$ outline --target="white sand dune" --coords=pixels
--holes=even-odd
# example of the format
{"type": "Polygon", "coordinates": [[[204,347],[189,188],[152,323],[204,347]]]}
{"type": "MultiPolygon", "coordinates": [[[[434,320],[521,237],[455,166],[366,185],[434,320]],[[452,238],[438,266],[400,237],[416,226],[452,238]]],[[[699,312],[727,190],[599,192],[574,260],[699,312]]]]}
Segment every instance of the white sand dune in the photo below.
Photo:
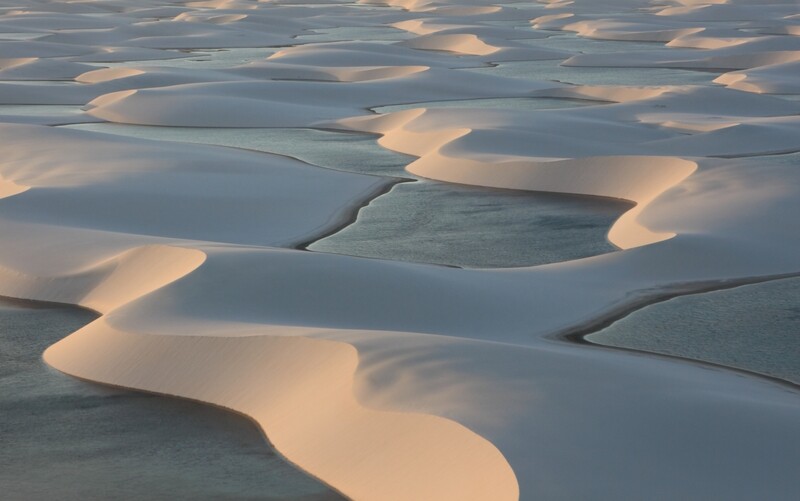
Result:
{"type": "Polygon", "coordinates": [[[402,42],[402,45],[416,49],[446,52],[462,55],[477,56],[483,56],[487,61],[498,62],[520,60],[526,61],[543,60],[562,60],[571,54],[567,52],[547,49],[535,48],[510,40],[498,39],[490,35],[498,35],[498,32],[480,36],[473,33],[430,33],[402,42]]]}
{"type": "Polygon", "coordinates": [[[518,491],[513,472],[498,450],[486,440],[451,421],[430,415],[370,410],[356,402],[352,386],[358,359],[356,350],[349,344],[299,336],[195,337],[142,335],[118,331],[98,321],[86,328],[69,343],[56,345],[44,355],[48,362],[79,376],[101,381],[118,380],[120,373],[138,374],[125,380],[125,384],[150,391],[180,395],[209,402],[245,413],[270,430],[270,437],[275,446],[295,462],[325,480],[332,481],[347,495],[356,499],[517,499],[518,491]],[[219,375],[213,385],[202,383],[208,371],[219,375]],[[106,351],[101,360],[91,356],[98,348],[106,351]]]}
{"type": "Polygon", "coordinates": [[[102,91],[134,89],[150,86],[162,87],[187,83],[205,83],[213,81],[272,80],[309,80],[339,82],[357,82],[391,78],[397,78],[428,70],[429,66],[367,66],[345,67],[310,67],[301,65],[255,62],[224,71],[214,70],[203,71],[143,66],[136,68],[123,67],[96,69],[78,75],[74,80],[89,84],[99,84],[120,80],[112,85],[107,83],[102,91]]]}
{"type": "Polygon", "coordinates": [[[183,2],[108,0],[67,2],[0,0],[0,105],[72,104],[87,108],[74,118],[0,111],[0,295],[81,305],[99,311],[101,318],[46,350],[46,363],[83,379],[213,403],[251,417],[287,459],[353,499],[796,499],[800,406],[797,388],[719,368],[564,342],[558,336],[589,327],[663,296],[800,273],[800,176],[795,159],[761,156],[800,150],[800,103],[767,94],[797,94],[797,2],[787,0],[553,1],[527,6],[476,1],[372,0],[357,3],[226,0],[183,2]],[[461,269],[302,251],[291,248],[338,228],[395,180],[328,170],[278,155],[220,147],[142,140],[45,126],[72,121],[96,120],[156,126],[235,127],[321,127],[378,134],[380,146],[417,157],[406,169],[421,177],[478,186],[611,197],[636,203],[608,231],[617,252],[574,261],[513,269],[461,269]],[[542,77],[510,78],[465,70],[504,61],[547,59],[575,68],[678,68],[728,70],[709,85],[622,86],[566,85],[542,77]],[[596,101],[602,105],[557,109],[418,108],[380,115],[367,108],[437,100],[550,97],[596,101]],[[562,50],[539,30],[564,30],[580,37],[617,41],[609,52],[562,50]],[[402,40],[358,40],[388,25],[417,36],[402,40]],[[344,42],[316,42],[302,36],[338,28],[344,42]],[[624,42],[657,42],[645,50],[623,50],[624,42]],[[194,64],[186,58],[210,58],[214,64],[194,64]]]}
{"type": "Polygon", "coordinates": [[[474,34],[432,34],[430,35],[424,35],[403,43],[403,45],[416,49],[435,50],[450,52],[467,55],[478,55],[482,56],[492,54],[501,49],[487,44],[474,34]]]}
{"type": "Polygon", "coordinates": [[[21,58],[17,59],[8,59],[0,60],[0,79],[5,80],[65,80],[74,78],[92,68],[88,65],[66,61],[48,59],[32,58],[21,58]]]}
{"type": "Polygon", "coordinates": [[[531,30],[521,30],[513,28],[508,28],[500,26],[488,26],[477,23],[471,23],[467,20],[462,23],[442,23],[440,19],[412,19],[395,23],[391,26],[418,35],[443,34],[473,34],[479,37],[488,36],[493,38],[505,40],[538,39],[547,38],[548,34],[531,30]]]}
{"type": "Polygon", "coordinates": [[[390,45],[366,42],[337,42],[333,43],[296,46],[279,50],[267,60],[290,64],[301,64],[313,67],[318,66],[409,65],[424,64],[430,66],[462,67],[475,65],[474,63],[460,60],[452,55],[420,52],[395,44],[390,45]]]}
{"type": "MultiPolygon", "coordinates": [[[[0,31],[5,32],[21,32],[29,31],[47,34],[52,30],[75,30],[98,29],[110,29],[121,23],[126,25],[132,21],[128,16],[115,16],[106,11],[102,17],[82,15],[78,13],[58,13],[59,7],[55,2],[48,2],[44,12],[27,11],[23,10],[7,12],[0,20],[0,31]]],[[[19,8],[19,1],[15,4],[19,8]]]]}
{"type": "MultiPolygon", "coordinates": [[[[645,23],[625,22],[618,22],[602,20],[586,20],[564,25],[563,30],[573,31],[584,37],[609,40],[657,42],[668,42],[674,39],[699,32],[704,29],[697,27],[673,27],[669,25],[645,23]]],[[[536,20],[534,26],[538,26],[536,20]]]]}
{"type": "Polygon", "coordinates": [[[189,155],[183,145],[146,141],[73,130],[17,126],[0,126],[5,141],[0,146],[3,158],[0,175],[16,184],[33,188],[30,198],[15,197],[3,201],[3,217],[17,217],[26,221],[150,235],[248,244],[292,246],[338,226],[348,219],[353,208],[352,200],[367,199],[387,185],[387,179],[319,169],[285,157],[228,149],[193,146],[189,155]],[[302,203],[304,198],[316,199],[314,208],[302,203]],[[46,196],[47,202],[37,201],[37,193],[46,196]],[[36,147],[44,141],[46,148],[36,147]],[[85,184],[85,189],[73,188],[85,184]]]}
{"type": "MultiPolygon", "coordinates": [[[[114,122],[169,126],[248,127],[301,127],[362,113],[368,108],[386,104],[386,96],[392,96],[392,103],[505,96],[523,96],[534,90],[561,86],[556,83],[531,83],[520,80],[477,74],[472,74],[462,79],[452,79],[448,70],[429,68],[423,71],[399,72],[386,78],[364,80],[347,85],[336,82],[302,81],[242,81],[178,85],[106,94],[88,103],[91,116],[114,122]]],[[[367,73],[362,73],[362,78],[369,78],[367,73]]]]}
{"type": "Polygon", "coordinates": [[[72,46],[93,45],[130,46],[159,49],[187,49],[217,47],[252,47],[287,44],[291,41],[287,36],[248,30],[236,30],[223,24],[178,22],[171,23],[169,31],[165,31],[161,23],[144,21],[134,25],[120,26],[105,30],[98,30],[54,33],[39,39],[44,43],[72,46]]]}
{"type": "Polygon", "coordinates": [[[797,78],[800,73],[800,61],[762,66],[751,69],[723,74],[714,81],[730,88],[751,92],[774,94],[800,94],[800,83],[797,78]]]}
{"type": "MultiPolygon", "coordinates": [[[[488,164],[499,161],[555,159],[593,156],[644,155],[651,154],[697,156],[740,156],[797,151],[797,120],[792,116],[781,116],[799,109],[797,104],[770,97],[718,88],[696,87],[650,89],[606,89],[594,87],[577,87],[540,91],[538,95],[623,100],[617,105],[531,112],[514,110],[494,110],[482,112],[478,118],[470,109],[439,109],[408,111],[387,117],[359,117],[342,121],[342,126],[382,134],[381,144],[397,151],[422,157],[409,168],[420,175],[421,166],[435,157],[455,159],[468,163],[474,160],[488,164]],[[677,116],[685,121],[694,117],[699,121],[711,119],[716,127],[722,119],[735,126],[727,129],[703,131],[698,129],[691,135],[668,127],[654,128],[654,124],[674,122],[677,116]],[[744,134],[757,134],[760,140],[742,141],[744,134]]],[[[444,164],[452,165],[452,161],[443,160],[444,164]]]]}

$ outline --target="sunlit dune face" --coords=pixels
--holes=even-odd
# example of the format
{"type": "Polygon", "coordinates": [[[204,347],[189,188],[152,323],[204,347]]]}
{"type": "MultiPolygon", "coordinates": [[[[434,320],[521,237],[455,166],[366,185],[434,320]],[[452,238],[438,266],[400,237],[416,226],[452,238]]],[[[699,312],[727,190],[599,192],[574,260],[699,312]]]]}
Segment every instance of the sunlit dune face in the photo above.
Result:
{"type": "MultiPolygon", "coordinates": [[[[800,148],[800,43],[796,2],[744,0],[558,0],[505,4],[476,0],[366,0],[348,3],[325,0],[96,1],[7,4],[0,19],[0,296],[82,306],[98,317],[43,351],[46,364],[83,380],[209,404],[250,417],[288,464],[329,487],[314,492],[365,500],[668,499],[783,499],[795,496],[800,447],[797,387],[717,365],[771,342],[765,353],[788,352],[784,336],[759,336],[762,330],[795,332],[797,319],[787,313],[774,322],[758,322],[733,345],[700,311],[673,303],[656,323],[668,331],[678,316],[689,343],[663,357],[593,346],[585,337],[653,303],[800,274],[800,172],[797,168],[800,148]]],[[[10,384],[26,404],[8,410],[33,409],[65,426],[94,402],[109,403],[100,391],[77,408],[55,388],[10,384]]],[[[36,462],[21,454],[11,462],[27,476],[17,485],[54,490],[64,475],[43,476],[36,462]]],[[[177,490],[139,492],[133,497],[223,498],[185,481],[177,490]]],[[[775,376],[768,357],[750,356],[744,369],[775,376]]],[[[100,485],[69,478],[84,499],[102,497],[100,485]]],[[[660,336],[646,321],[631,329],[641,340],[660,336]]],[[[261,497],[306,497],[283,484],[261,497]]],[[[53,448],[43,431],[29,448],[48,453],[53,448]]],[[[65,454],[76,473],[86,464],[65,454]]],[[[49,498],[26,490],[18,499],[49,498]]],[[[747,299],[722,305],[745,310],[747,299]]]]}

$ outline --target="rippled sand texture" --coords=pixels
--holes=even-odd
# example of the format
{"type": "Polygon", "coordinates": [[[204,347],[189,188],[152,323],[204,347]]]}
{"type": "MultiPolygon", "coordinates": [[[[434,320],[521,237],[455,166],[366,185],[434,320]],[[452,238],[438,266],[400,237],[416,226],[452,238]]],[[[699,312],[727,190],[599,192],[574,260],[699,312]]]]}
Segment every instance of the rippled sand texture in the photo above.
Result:
{"type": "Polygon", "coordinates": [[[81,305],[101,313],[100,318],[46,350],[45,362],[68,374],[95,381],[208,402],[251,416],[288,460],[352,499],[795,499],[800,488],[800,401],[796,387],[713,367],[569,343],[558,339],[668,295],[800,273],[800,173],[795,162],[764,162],[759,156],[800,151],[800,103],[797,99],[800,9],[794,0],[665,0],[585,0],[503,4],[486,1],[371,0],[358,3],[228,0],[181,2],[110,0],[0,2],[0,295],[81,305]],[[108,135],[59,125],[104,121],[145,126],[319,128],[377,134],[380,146],[413,157],[406,170],[419,177],[478,186],[611,197],[636,203],[611,226],[608,238],[619,251],[574,261],[509,269],[463,269],[303,251],[293,248],[336,230],[396,179],[323,169],[279,154],[108,135]],[[428,102],[508,98],[576,99],[586,105],[554,109],[412,106],[379,115],[368,109],[428,102]],[[627,86],[628,68],[657,77],[627,86]],[[705,71],[709,76],[681,85],[686,70],[705,71]],[[5,105],[50,105],[40,113],[5,105]],[[570,82],[568,68],[592,81],[570,82]]]}

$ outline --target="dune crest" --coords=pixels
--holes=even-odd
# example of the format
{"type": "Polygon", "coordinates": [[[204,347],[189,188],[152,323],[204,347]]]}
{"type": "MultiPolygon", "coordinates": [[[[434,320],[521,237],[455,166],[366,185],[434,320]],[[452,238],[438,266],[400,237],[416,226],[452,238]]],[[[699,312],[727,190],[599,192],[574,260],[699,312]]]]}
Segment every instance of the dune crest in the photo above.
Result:
{"type": "Polygon", "coordinates": [[[484,56],[492,54],[500,50],[500,48],[489,45],[476,36],[467,34],[446,34],[444,35],[432,34],[420,36],[404,43],[407,46],[416,49],[443,51],[467,55],[477,55],[484,56]]]}
{"type": "MultiPolygon", "coordinates": [[[[355,4],[314,0],[251,0],[23,2],[0,1],[0,236],[0,295],[81,305],[103,314],[98,320],[46,350],[46,362],[67,373],[104,383],[209,402],[253,417],[287,459],[354,499],[638,499],[796,499],[800,443],[798,389],[725,369],[563,342],[562,336],[584,332],[664,297],[800,274],[800,180],[797,169],[800,106],[796,75],[800,52],[796,1],[720,0],[547,0],[532,5],[442,0],[361,0],[355,4]],[[459,268],[304,251],[297,248],[345,226],[369,201],[390,189],[399,179],[340,171],[349,146],[359,155],[374,146],[345,132],[375,133],[379,146],[417,157],[406,169],[420,177],[484,187],[613,197],[636,203],[608,231],[619,251],[547,265],[500,269],[459,268]],[[317,129],[265,131],[263,143],[230,140],[228,147],[165,141],[183,135],[167,127],[317,129]],[[304,159],[305,148],[332,148],[330,170],[270,152],[270,137],[297,137],[275,147],[304,159]],[[115,135],[55,126],[89,121],[142,126],[97,125],[115,135]],[[372,111],[388,105],[408,108],[384,115],[372,111]],[[126,138],[140,132],[160,140],[126,138]]],[[[360,171],[374,165],[366,154],[353,160],[360,171]]],[[[556,216],[546,224],[571,226],[556,216]]],[[[219,134],[239,140],[239,130],[219,134]]]]}
{"type": "Polygon", "coordinates": [[[368,410],[357,402],[352,392],[353,379],[358,357],[355,349],[348,344],[302,337],[278,337],[253,334],[246,337],[210,337],[162,336],[119,331],[100,319],[45,351],[45,361],[59,369],[82,378],[208,402],[240,412],[256,420],[272,442],[290,460],[353,499],[392,499],[515,500],[519,494],[514,474],[500,452],[486,440],[451,421],[429,415],[368,410]],[[218,376],[211,385],[205,377],[210,371],[218,376]]]}
{"type": "Polygon", "coordinates": [[[76,304],[104,314],[143,296],[193,271],[205,261],[205,253],[194,249],[155,244],[135,248],[58,276],[48,277],[31,275],[0,267],[0,274],[3,278],[3,295],[64,303],[76,304]]]}
{"type": "Polygon", "coordinates": [[[93,70],[78,76],[75,80],[79,82],[93,84],[91,83],[105,82],[121,78],[127,78],[132,76],[141,75],[145,73],[144,71],[132,68],[104,68],[106,69],[93,70]]]}
{"type": "Polygon", "coordinates": [[[31,187],[16,183],[13,181],[4,178],[0,175],[0,199],[13,196],[20,193],[27,191],[31,187]]]}
{"type": "Polygon", "coordinates": [[[608,239],[622,250],[654,243],[673,237],[674,233],[653,232],[638,221],[638,216],[658,195],[681,182],[696,170],[698,164],[677,158],[632,156],[626,157],[589,157],[579,159],[541,162],[510,158],[503,161],[480,162],[463,158],[457,159],[437,152],[426,156],[408,166],[408,171],[420,176],[450,182],[500,188],[588,195],[623,199],[636,203],[636,207],[626,212],[609,230],[608,239]],[[457,170],[451,168],[455,162],[460,166],[457,170]]]}

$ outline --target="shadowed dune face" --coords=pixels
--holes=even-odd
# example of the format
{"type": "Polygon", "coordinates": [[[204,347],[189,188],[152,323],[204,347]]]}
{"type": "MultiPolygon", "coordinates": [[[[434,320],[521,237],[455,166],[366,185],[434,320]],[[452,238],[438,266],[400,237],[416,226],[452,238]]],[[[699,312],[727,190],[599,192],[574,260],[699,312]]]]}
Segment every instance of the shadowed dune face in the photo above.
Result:
{"type": "Polygon", "coordinates": [[[507,5],[485,1],[371,0],[360,3],[222,0],[174,3],[153,1],[0,2],[0,295],[84,305],[103,317],[47,349],[44,359],[55,368],[86,379],[212,403],[251,416],[287,459],[353,499],[647,499],[655,493],[670,499],[794,499],[798,490],[794,473],[799,449],[797,389],[715,368],[558,342],[556,336],[585,329],[667,295],[799,273],[799,232],[800,184],[797,163],[800,104],[797,100],[797,3],[792,1],[580,0],[507,5]],[[381,147],[412,156],[405,170],[421,178],[488,188],[577,194],[628,200],[637,204],[610,227],[608,238],[620,252],[540,266],[503,269],[462,269],[302,251],[292,248],[338,229],[398,179],[325,169],[270,152],[268,141],[258,151],[176,142],[146,140],[56,127],[88,121],[164,127],[243,128],[312,128],[375,134],[381,147]],[[470,99],[580,99],[582,106],[553,109],[470,105],[470,99]],[[673,69],[669,80],[618,81],[673,69]],[[464,106],[440,107],[414,104],[457,100],[464,106]],[[37,114],[9,106],[54,106],[37,114]],[[374,108],[400,105],[409,109],[380,114],[374,108]],[[84,107],[72,117],[58,107],[84,107]]]}

